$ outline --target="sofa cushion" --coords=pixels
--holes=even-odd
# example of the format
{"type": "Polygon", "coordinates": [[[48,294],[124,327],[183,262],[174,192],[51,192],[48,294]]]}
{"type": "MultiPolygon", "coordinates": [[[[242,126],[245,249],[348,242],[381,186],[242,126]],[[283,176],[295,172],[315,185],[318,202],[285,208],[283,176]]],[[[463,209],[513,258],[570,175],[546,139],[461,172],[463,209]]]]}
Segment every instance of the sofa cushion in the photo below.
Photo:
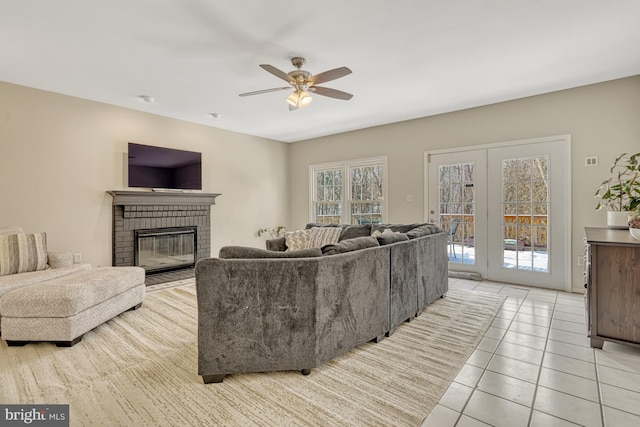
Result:
{"type": "Polygon", "coordinates": [[[371,235],[371,224],[367,224],[363,225],[348,225],[344,226],[343,230],[340,236],[340,241],[360,237],[365,237],[371,235]]]}
{"type": "Polygon", "coordinates": [[[367,237],[358,237],[351,239],[344,240],[338,243],[330,244],[326,245],[321,248],[323,255],[332,255],[354,251],[367,248],[379,246],[378,240],[374,237],[369,236],[367,237]]]}
{"type": "Polygon", "coordinates": [[[383,233],[375,237],[377,240],[380,246],[386,245],[409,240],[409,237],[404,233],[383,233]]]}
{"type": "Polygon", "coordinates": [[[409,239],[413,239],[441,232],[441,228],[434,224],[424,224],[407,232],[406,234],[409,239]]]}
{"type": "Polygon", "coordinates": [[[290,251],[306,249],[308,248],[308,243],[311,232],[310,228],[303,230],[289,231],[284,234],[287,250],[290,251]]]}
{"type": "MultiPolygon", "coordinates": [[[[112,304],[117,303],[117,297],[134,288],[144,288],[145,270],[139,267],[99,267],[64,276],[28,287],[23,287],[7,294],[0,301],[0,312],[4,317],[23,318],[62,318],[72,316],[110,300],[112,304]]],[[[94,317],[100,313],[93,313],[94,317]]]]}
{"type": "Polygon", "coordinates": [[[299,258],[318,257],[322,255],[322,251],[318,248],[313,248],[298,250],[290,250],[285,252],[277,251],[273,251],[262,249],[249,247],[235,246],[225,246],[220,249],[219,254],[219,258],[224,259],[248,259],[271,258],[299,258]]]}
{"type": "Polygon", "coordinates": [[[329,224],[321,223],[308,223],[305,227],[305,229],[317,228],[328,227],[342,227],[346,226],[346,225],[334,223],[327,223],[329,224]]]}
{"type": "Polygon", "coordinates": [[[0,276],[0,297],[6,293],[12,290],[38,283],[51,280],[60,277],[91,269],[91,265],[87,263],[81,263],[59,268],[49,268],[49,269],[10,275],[0,276]]]}
{"type": "Polygon", "coordinates": [[[0,276],[33,271],[43,270],[48,267],[47,262],[46,233],[36,233],[32,234],[20,234],[4,235],[0,236],[0,276]]]}
{"type": "Polygon", "coordinates": [[[342,231],[342,227],[311,227],[311,232],[308,243],[308,248],[320,248],[326,245],[331,244],[338,243],[342,231]]]}

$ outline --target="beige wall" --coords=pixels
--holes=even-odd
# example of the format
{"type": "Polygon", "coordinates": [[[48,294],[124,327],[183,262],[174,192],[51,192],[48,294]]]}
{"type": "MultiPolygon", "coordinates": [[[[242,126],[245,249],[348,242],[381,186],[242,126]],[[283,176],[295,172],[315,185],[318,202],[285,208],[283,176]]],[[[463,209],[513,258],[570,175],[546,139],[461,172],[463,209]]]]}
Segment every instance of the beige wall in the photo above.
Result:
{"type": "Polygon", "coordinates": [[[295,228],[303,226],[308,220],[308,164],[383,155],[387,155],[389,163],[389,222],[416,222],[424,220],[424,175],[423,155],[425,151],[510,141],[565,134],[572,135],[572,285],[575,290],[582,288],[582,267],[577,267],[577,257],[582,255],[583,227],[588,226],[602,226],[605,222],[605,212],[595,212],[593,194],[601,181],[608,176],[608,170],[614,158],[622,152],[640,152],[640,76],[633,77],[487,106],[295,143],[291,145],[290,162],[290,194],[296,196],[291,198],[290,225],[295,228]],[[584,156],[599,155],[599,167],[584,168],[584,156]],[[408,204],[405,197],[410,194],[414,196],[414,202],[408,204]]]}
{"type": "Polygon", "coordinates": [[[123,181],[123,155],[131,142],[203,152],[203,192],[222,193],[212,211],[212,253],[217,254],[219,247],[233,243],[256,246],[265,244],[253,234],[260,228],[288,223],[288,144],[189,123],[140,112],[0,82],[0,226],[19,225],[29,232],[46,231],[48,235],[48,246],[51,250],[81,252],[84,260],[98,266],[111,265],[111,197],[104,191],[127,188],[123,181]]]}
{"type": "Polygon", "coordinates": [[[572,135],[572,279],[575,290],[581,287],[581,267],[576,266],[576,257],[582,254],[583,226],[598,226],[604,224],[604,212],[594,212],[593,192],[607,175],[610,163],[619,153],[640,151],[640,75],[629,78],[508,102],[291,144],[287,144],[0,82],[0,226],[21,225],[28,231],[47,231],[51,250],[81,252],[84,260],[97,265],[111,265],[111,199],[106,190],[123,189],[123,154],[129,141],[203,152],[204,191],[223,193],[212,210],[213,254],[222,246],[233,243],[262,247],[264,241],[253,236],[258,228],[283,224],[293,228],[302,227],[308,220],[308,164],[384,155],[389,160],[389,221],[394,222],[424,221],[423,155],[424,151],[566,134],[572,135]],[[600,165],[594,168],[584,168],[584,156],[599,155],[600,165]],[[405,202],[408,194],[414,195],[414,203],[405,202]]]}

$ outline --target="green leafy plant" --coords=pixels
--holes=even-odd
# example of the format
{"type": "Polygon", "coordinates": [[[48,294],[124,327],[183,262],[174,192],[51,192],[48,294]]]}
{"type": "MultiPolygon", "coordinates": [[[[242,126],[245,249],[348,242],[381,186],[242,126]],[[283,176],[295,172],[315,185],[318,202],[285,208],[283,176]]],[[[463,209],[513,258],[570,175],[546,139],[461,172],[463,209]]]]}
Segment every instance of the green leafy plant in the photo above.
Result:
{"type": "Polygon", "coordinates": [[[257,231],[257,236],[260,237],[264,234],[268,234],[273,238],[277,238],[283,236],[287,229],[285,226],[277,226],[276,228],[272,228],[270,227],[261,229],[257,231]]]}
{"type": "Polygon", "coordinates": [[[610,170],[612,176],[603,182],[598,189],[594,196],[600,199],[596,207],[596,211],[606,206],[609,210],[616,211],[633,211],[640,207],[640,152],[630,156],[625,153],[615,159],[614,163],[610,170]]]}

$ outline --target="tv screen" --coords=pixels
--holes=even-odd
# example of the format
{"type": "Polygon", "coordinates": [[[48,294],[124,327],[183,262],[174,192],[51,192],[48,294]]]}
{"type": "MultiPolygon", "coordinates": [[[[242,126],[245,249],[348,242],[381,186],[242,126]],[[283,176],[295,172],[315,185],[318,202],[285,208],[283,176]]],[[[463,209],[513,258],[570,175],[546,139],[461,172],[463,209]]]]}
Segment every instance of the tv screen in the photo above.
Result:
{"type": "Polygon", "coordinates": [[[133,143],[128,143],[128,186],[149,188],[189,190],[202,190],[201,153],[175,149],[151,146],[133,143]]]}

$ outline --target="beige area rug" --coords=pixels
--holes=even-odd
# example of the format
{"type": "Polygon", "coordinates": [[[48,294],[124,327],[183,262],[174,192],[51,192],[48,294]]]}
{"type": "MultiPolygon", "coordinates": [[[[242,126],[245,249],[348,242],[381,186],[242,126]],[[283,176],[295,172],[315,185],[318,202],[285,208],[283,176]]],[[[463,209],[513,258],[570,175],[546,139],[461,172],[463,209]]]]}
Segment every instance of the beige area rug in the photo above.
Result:
{"type": "Polygon", "coordinates": [[[430,306],[414,321],[401,325],[392,336],[377,344],[367,343],[313,370],[308,377],[296,371],[230,375],[220,384],[205,385],[197,374],[197,317],[195,285],[182,285],[149,292],[141,309],[127,312],[86,334],[80,343],[70,348],[59,348],[47,343],[30,344],[23,347],[8,347],[4,341],[0,344],[0,402],[11,404],[70,404],[71,425],[154,426],[290,426],[416,426],[428,414],[461,368],[500,308],[504,298],[487,294],[453,290],[430,306]]]}

